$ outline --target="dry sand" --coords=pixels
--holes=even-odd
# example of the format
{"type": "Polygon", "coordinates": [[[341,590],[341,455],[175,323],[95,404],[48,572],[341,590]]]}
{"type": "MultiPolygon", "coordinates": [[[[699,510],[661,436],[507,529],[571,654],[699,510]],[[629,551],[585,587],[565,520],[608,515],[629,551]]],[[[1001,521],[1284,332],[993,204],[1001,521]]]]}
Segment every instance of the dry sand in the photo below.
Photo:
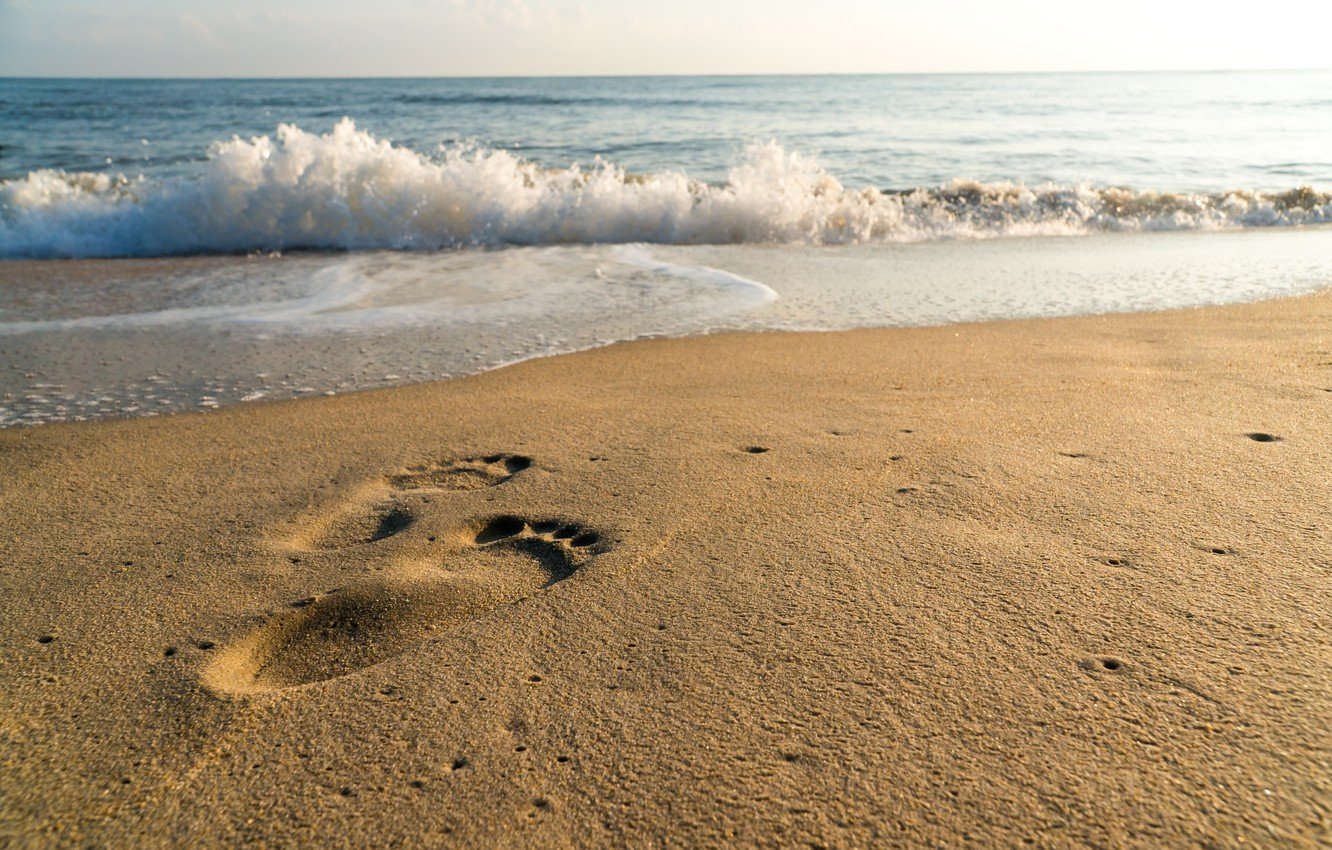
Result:
{"type": "Polygon", "coordinates": [[[12,846],[821,846],[1328,847],[1331,814],[1332,294],[1293,300],[1161,314],[828,334],[742,334],[628,344],[432,385],[183,416],[0,432],[0,844],[12,846]]]}

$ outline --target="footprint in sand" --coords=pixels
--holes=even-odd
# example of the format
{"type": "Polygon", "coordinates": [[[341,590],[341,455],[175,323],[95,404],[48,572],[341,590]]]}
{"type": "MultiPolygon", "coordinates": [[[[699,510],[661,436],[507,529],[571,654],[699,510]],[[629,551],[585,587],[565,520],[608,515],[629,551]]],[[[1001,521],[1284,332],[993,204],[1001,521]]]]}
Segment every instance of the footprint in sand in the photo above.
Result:
{"type": "Polygon", "coordinates": [[[415,563],[400,566],[383,575],[319,596],[300,600],[218,654],[204,673],[205,684],[222,693],[258,693],[299,686],[340,677],[389,659],[427,642],[431,636],[498,606],[519,602],[571,576],[608,547],[600,533],[582,525],[558,519],[535,521],[509,515],[494,517],[465,531],[455,538],[456,549],[444,566],[415,563]]]}
{"type": "Polygon", "coordinates": [[[532,466],[532,461],[528,456],[508,454],[495,454],[477,458],[466,458],[411,468],[389,478],[391,485],[400,490],[442,489],[447,490],[473,490],[498,485],[532,466]]]}
{"type": "Polygon", "coordinates": [[[496,486],[533,466],[530,457],[512,454],[493,454],[482,457],[456,459],[410,468],[378,481],[351,498],[341,509],[315,521],[290,541],[296,549],[338,549],[380,541],[406,530],[416,519],[413,507],[400,501],[399,495],[443,491],[464,491],[496,486]]]}

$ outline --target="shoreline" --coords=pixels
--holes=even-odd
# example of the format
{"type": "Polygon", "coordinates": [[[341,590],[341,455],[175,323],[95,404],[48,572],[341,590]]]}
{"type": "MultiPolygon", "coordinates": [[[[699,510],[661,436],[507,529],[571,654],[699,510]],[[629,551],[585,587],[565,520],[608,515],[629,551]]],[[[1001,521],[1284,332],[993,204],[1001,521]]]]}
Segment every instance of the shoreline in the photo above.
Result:
{"type": "Polygon", "coordinates": [[[1201,842],[1315,847],[1328,840],[1329,651],[1327,446],[1332,444],[1332,289],[1310,295],[1171,311],[817,333],[732,333],[620,343],[445,381],[190,414],[0,430],[0,510],[10,531],[0,582],[0,733],[5,741],[0,834],[19,845],[307,843],[501,846],[887,844],[1194,846],[1201,842]]]}
{"type": "Polygon", "coordinates": [[[743,330],[806,330],[927,326],[1057,316],[1093,315],[1251,301],[1319,290],[1330,285],[1325,259],[1332,248],[1332,227],[1260,232],[1119,234],[1069,239],[1042,237],[971,242],[840,246],[607,246],[519,248],[495,252],[373,252],[264,258],[0,263],[0,357],[11,367],[0,373],[0,426],[218,408],[260,399],[304,397],[453,378],[544,356],[581,351],[620,341],[743,330]]]}

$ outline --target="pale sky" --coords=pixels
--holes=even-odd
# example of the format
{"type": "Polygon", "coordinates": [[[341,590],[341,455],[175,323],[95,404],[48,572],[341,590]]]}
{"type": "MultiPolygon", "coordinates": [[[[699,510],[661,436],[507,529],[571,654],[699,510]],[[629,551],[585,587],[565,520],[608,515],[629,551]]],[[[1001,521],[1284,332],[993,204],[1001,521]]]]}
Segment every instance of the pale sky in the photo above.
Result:
{"type": "Polygon", "coordinates": [[[1332,66],[1328,37],[1332,29],[1332,0],[1257,3],[1247,0],[735,0],[225,0],[0,0],[0,76],[433,76],[940,72],[1312,68],[1332,66]]]}

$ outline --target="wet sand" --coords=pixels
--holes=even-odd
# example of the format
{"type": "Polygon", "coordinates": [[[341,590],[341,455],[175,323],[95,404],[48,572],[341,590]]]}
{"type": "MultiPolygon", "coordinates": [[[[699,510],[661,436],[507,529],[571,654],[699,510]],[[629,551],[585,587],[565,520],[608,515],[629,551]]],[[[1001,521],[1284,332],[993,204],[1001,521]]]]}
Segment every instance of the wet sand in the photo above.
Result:
{"type": "Polygon", "coordinates": [[[1332,566],[1332,293],[1294,299],[1165,313],[819,334],[736,334],[624,344],[447,382],[181,416],[0,431],[0,843],[12,846],[784,846],[1317,847],[1332,841],[1332,643],[1328,604],[1332,566]]]}

